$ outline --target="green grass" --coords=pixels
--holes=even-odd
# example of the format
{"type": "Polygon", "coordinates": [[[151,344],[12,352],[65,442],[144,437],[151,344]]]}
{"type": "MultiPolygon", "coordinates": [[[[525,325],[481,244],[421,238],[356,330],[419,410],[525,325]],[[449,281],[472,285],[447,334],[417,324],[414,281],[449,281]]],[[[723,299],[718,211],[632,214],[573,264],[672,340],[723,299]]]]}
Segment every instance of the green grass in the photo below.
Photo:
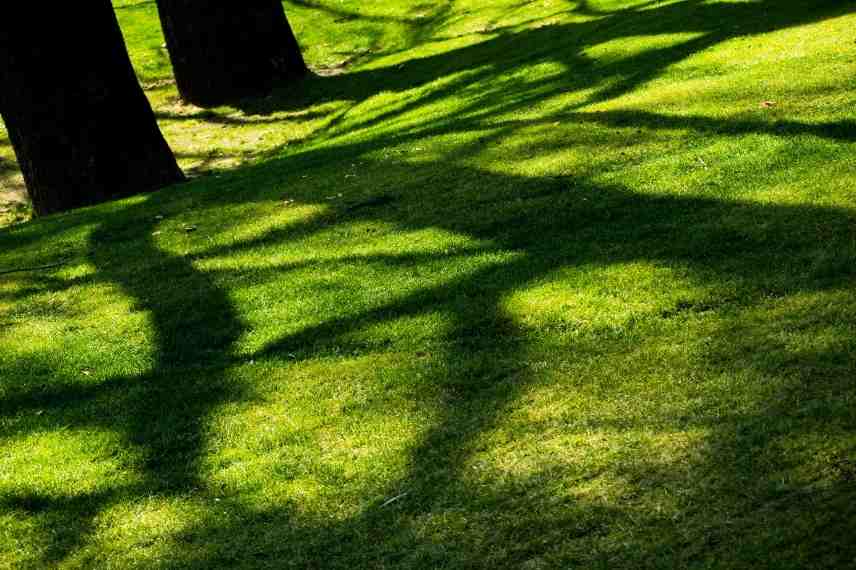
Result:
{"type": "Polygon", "coordinates": [[[0,232],[0,271],[65,262],[61,267],[0,276],[0,567],[587,568],[856,567],[856,61],[856,5],[846,0],[654,1],[477,0],[362,3],[350,0],[303,0],[285,5],[311,64],[320,74],[263,99],[208,111],[178,104],[152,2],[116,2],[130,51],[166,135],[193,181],[153,194],[12,226],[0,232]]]}

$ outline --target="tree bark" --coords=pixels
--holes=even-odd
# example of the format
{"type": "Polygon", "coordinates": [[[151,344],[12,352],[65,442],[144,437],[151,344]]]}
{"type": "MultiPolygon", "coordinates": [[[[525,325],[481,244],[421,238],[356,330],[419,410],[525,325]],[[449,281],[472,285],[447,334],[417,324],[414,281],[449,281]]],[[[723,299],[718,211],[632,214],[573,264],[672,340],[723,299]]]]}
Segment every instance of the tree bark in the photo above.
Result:
{"type": "Polygon", "coordinates": [[[159,130],[151,107],[137,80],[110,0],[87,0],[82,2],[63,2],[47,5],[35,3],[18,3],[0,19],[0,109],[37,215],[53,213],[160,188],[183,180],[183,176],[170,149],[159,130]]]}
{"type": "Polygon", "coordinates": [[[308,71],[280,0],[225,0],[214,2],[199,0],[157,0],[157,5],[179,92],[185,101],[201,106],[212,106],[233,102],[241,98],[260,95],[270,91],[277,82],[301,77],[308,71]]]}

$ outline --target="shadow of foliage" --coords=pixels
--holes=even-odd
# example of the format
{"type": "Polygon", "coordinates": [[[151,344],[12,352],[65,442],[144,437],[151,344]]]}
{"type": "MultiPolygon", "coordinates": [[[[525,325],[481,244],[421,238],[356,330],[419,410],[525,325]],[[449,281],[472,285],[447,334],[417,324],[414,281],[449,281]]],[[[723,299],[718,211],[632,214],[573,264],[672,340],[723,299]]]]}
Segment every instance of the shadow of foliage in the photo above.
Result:
{"type": "MultiPolygon", "coordinates": [[[[781,451],[788,438],[853,438],[854,339],[797,353],[775,335],[801,309],[784,308],[776,321],[757,320],[753,308],[798,294],[851,289],[856,277],[856,215],[844,209],[640,194],[583,176],[529,178],[483,171],[453,163],[416,165],[392,159],[368,164],[401,183],[391,189],[365,188],[375,201],[341,204],[319,218],[189,257],[167,252],[154,243],[155,214],[187,194],[164,193],[106,216],[78,215],[77,223],[98,222],[89,242],[88,259],[103,282],[115,284],[153,321],[155,353],[152,369],[91,384],[53,378],[50,363],[20,362],[13,374],[36,371],[33,383],[10,389],[0,401],[0,418],[29,417],[13,435],[63,428],[102,427],[118,433],[137,455],[131,467],[142,476],[140,483],[70,498],[34,494],[2,498],[2,508],[28,516],[43,516],[54,540],[37,565],[59,564],[84,545],[98,514],[114,503],[156,496],[211,495],[198,467],[205,450],[207,419],[219,405],[252,400],[253,392],[234,378],[234,370],[251,360],[262,363],[303,362],[357,349],[370,354],[390,348],[360,343],[359,333],[369,327],[438,311],[452,322],[429,356],[423,381],[443,403],[434,422],[407,451],[407,473],[375,494],[397,500],[373,503],[340,520],[323,519],[279,504],[259,511],[229,497],[227,522],[204,521],[183,531],[165,564],[189,567],[245,566],[350,567],[556,567],[560,566],[701,567],[749,559],[777,567],[842,567],[852,564],[856,516],[853,466],[848,457],[829,457],[832,485],[771,485],[783,468],[781,451]],[[633,463],[620,457],[603,472],[581,472],[559,460],[541,463],[525,475],[471,474],[481,435],[495,428],[530,388],[542,381],[527,363],[534,358],[525,326],[506,312],[503,301],[510,294],[569,267],[603,267],[641,261],[682,268],[690,281],[707,284],[713,292],[707,304],[682,303],[607,335],[578,333],[569,322],[556,335],[556,347],[570,361],[586,363],[632,353],[672,322],[711,310],[724,310],[726,327],[711,332],[703,362],[733,376],[754,365],[770,384],[737,394],[720,393],[690,417],[671,416],[667,402],[652,400],[652,419],[631,418],[578,425],[568,416],[561,428],[571,433],[647,430],[656,435],[690,430],[704,433],[698,452],[683,463],[638,452],[633,463]],[[195,262],[301,239],[335,225],[376,220],[403,229],[439,228],[482,241],[480,252],[513,252],[515,256],[373,307],[287,334],[251,354],[237,353],[235,344],[249,329],[220,280],[239,270],[201,271],[195,262]],[[609,502],[557,488],[557,481],[606,478],[622,486],[621,502],[609,502]],[[653,493],[673,497],[677,519],[657,511],[640,497],[653,493]],[[729,524],[706,527],[708,509],[716,509],[729,524]],[[726,413],[739,397],[751,402],[750,412],[726,413]],[[769,353],[760,365],[743,354],[759,350],[769,353]],[[115,264],[125,249],[137,263],[115,264]],[[484,189],[478,194],[458,192],[467,183],[484,189]],[[612,527],[626,530],[623,542],[611,538],[612,527]]],[[[730,38],[794,26],[854,10],[845,2],[711,3],[689,0],[653,8],[609,13],[597,21],[508,32],[442,56],[409,61],[400,69],[376,69],[309,81],[304,90],[245,105],[247,113],[264,114],[332,99],[364,100],[382,89],[398,92],[466,71],[464,82],[484,81],[508,68],[551,57],[580,73],[491,94],[456,117],[365,143],[345,144],[240,168],[196,195],[199,210],[212,210],[274,192],[281,179],[432,134],[475,131],[490,112],[522,108],[561,89],[596,88],[589,102],[613,98],[637,89],[672,63],[730,38]],[[697,32],[701,35],[677,46],[599,67],[581,54],[582,48],[623,37],[643,23],[651,34],[697,32]],[[241,178],[252,179],[255,189],[232,193],[222,191],[241,178]]],[[[854,142],[854,123],[810,124],[663,116],[638,111],[595,113],[569,110],[553,118],[616,127],[685,128],[727,136],[756,133],[815,136],[854,142]]],[[[378,264],[421,267],[478,251],[431,255],[393,254],[360,259],[378,264]]],[[[1,245],[34,243],[51,232],[47,223],[42,231],[0,233],[1,245]]],[[[852,322],[856,306],[813,307],[819,318],[852,322]]],[[[404,106],[424,105],[461,87],[454,82],[404,106]]],[[[319,197],[295,184],[289,196],[301,204],[319,203],[319,197]]],[[[296,267],[271,266],[253,278],[277,280],[296,267]]],[[[511,130],[528,126],[521,122],[492,126],[511,130]]]]}

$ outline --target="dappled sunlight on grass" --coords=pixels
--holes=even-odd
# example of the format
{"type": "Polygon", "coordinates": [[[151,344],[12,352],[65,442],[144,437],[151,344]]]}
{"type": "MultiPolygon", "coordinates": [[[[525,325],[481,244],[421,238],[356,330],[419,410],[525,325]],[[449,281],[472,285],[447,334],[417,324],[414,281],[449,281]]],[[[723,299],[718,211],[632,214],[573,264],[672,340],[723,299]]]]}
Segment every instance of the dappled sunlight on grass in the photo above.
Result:
{"type": "Polygon", "coordinates": [[[177,103],[151,2],[123,2],[119,13],[134,60],[168,138],[192,181],[165,191],[0,230],[0,271],[61,265],[0,276],[0,565],[84,567],[570,567],[845,566],[852,562],[856,496],[853,491],[856,214],[856,118],[853,114],[852,8],[845,2],[566,1],[562,0],[360,4],[354,1],[292,0],[286,8],[317,75],[259,100],[204,111],[177,103]]]}

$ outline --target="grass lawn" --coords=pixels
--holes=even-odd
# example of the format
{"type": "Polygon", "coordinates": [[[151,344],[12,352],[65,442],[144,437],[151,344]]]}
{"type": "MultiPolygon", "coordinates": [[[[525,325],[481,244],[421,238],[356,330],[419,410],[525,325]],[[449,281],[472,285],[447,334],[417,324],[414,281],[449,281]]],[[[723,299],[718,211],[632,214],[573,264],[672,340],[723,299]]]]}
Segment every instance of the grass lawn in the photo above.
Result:
{"type": "MultiPolygon", "coordinates": [[[[168,139],[192,181],[156,193],[0,229],[0,271],[53,266],[0,275],[0,567],[124,568],[285,567],[308,568],[856,568],[856,3],[849,0],[441,0],[290,0],[286,9],[316,76],[262,99],[208,111],[179,104],[152,1],[114,1],[134,63],[168,139]]],[[[0,186],[20,186],[8,141],[0,131],[0,186]]]]}

